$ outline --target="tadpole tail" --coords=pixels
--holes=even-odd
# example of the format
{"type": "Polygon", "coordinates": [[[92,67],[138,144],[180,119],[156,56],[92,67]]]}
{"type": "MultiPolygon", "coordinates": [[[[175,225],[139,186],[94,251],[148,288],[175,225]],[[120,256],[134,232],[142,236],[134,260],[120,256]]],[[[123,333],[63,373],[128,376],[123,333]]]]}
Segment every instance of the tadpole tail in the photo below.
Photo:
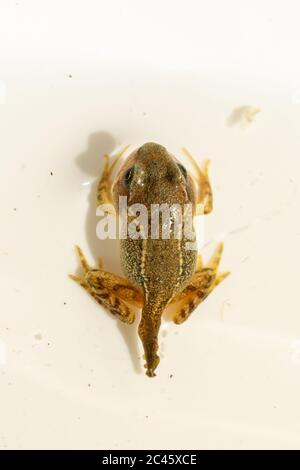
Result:
{"type": "Polygon", "coordinates": [[[158,351],[158,335],[161,322],[161,312],[153,311],[153,309],[145,306],[142,313],[142,318],[138,328],[138,332],[141,340],[143,344],[144,352],[146,375],[149,377],[156,377],[155,371],[160,361],[160,359],[157,353],[158,351]]]}

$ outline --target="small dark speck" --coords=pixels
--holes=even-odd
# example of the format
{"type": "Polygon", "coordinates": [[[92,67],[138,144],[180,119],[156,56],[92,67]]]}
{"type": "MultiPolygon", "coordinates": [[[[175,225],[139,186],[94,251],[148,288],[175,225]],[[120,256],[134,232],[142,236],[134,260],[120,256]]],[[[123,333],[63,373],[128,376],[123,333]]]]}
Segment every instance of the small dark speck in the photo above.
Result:
{"type": "Polygon", "coordinates": [[[89,382],[88,387],[91,387],[91,384],[89,382]]]}
{"type": "Polygon", "coordinates": [[[62,303],[65,305],[68,303],[64,302],[62,303]]]}
{"type": "Polygon", "coordinates": [[[47,345],[50,346],[50,342],[48,342],[47,345]]]}
{"type": "Polygon", "coordinates": [[[170,374],[169,378],[170,376],[170,379],[173,378],[173,374],[170,374]]]}
{"type": "Polygon", "coordinates": [[[53,172],[51,171],[50,170],[50,175],[53,176],[53,172]]]}
{"type": "Polygon", "coordinates": [[[16,209],[18,208],[13,208],[14,211],[18,210],[16,209]]]}
{"type": "Polygon", "coordinates": [[[68,78],[72,78],[72,74],[70,74],[69,73],[68,78]]]}
{"type": "Polygon", "coordinates": [[[148,419],[150,417],[147,415],[144,417],[148,419]]]}
{"type": "Polygon", "coordinates": [[[146,116],[148,114],[145,112],[143,112],[143,116],[146,116]]]}

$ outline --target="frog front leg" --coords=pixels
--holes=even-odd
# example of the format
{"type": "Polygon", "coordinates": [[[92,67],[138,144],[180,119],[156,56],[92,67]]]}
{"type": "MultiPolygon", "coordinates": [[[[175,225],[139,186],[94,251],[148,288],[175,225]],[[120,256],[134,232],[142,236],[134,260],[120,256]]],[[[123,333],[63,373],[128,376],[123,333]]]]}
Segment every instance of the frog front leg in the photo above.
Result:
{"type": "Polygon", "coordinates": [[[182,150],[191,162],[196,172],[196,177],[193,178],[196,184],[197,193],[196,208],[196,215],[200,215],[207,214],[211,212],[213,208],[213,197],[211,185],[209,180],[208,171],[210,161],[206,160],[204,163],[204,169],[200,168],[198,164],[193,157],[189,151],[185,147],[182,150]]]}
{"type": "Polygon", "coordinates": [[[119,318],[122,322],[130,324],[134,322],[135,318],[135,313],[128,305],[138,307],[143,307],[143,297],[140,291],[128,281],[121,277],[105,271],[102,268],[102,262],[100,262],[100,269],[91,268],[85,258],[80,248],[76,247],[83,271],[83,275],[79,277],[75,275],[70,275],[69,277],[81,285],[98,303],[102,305],[114,315],[119,318]]]}
{"type": "MultiPolygon", "coordinates": [[[[108,205],[108,206],[113,204],[112,198],[112,194],[111,190],[112,186],[111,176],[116,164],[126,151],[130,145],[126,145],[116,156],[112,163],[111,161],[111,157],[106,154],[104,155],[105,163],[103,171],[100,180],[98,184],[97,195],[97,199],[98,205],[108,205]]],[[[115,211],[112,208],[111,212],[115,215],[115,211]]],[[[108,207],[107,210],[108,212],[108,207]]]]}
{"type": "Polygon", "coordinates": [[[169,305],[176,305],[176,309],[174,313],[173,320],[176,324],[180,324],[187,320],[195,308],[213,291],[215,287],[229,275],[230,272],[218,273],[218,267],[220,262],[223,249],[223,245],[221,242],[216,252],[207,266],[203,266],[200,255],[198,258],[197,270],[192,277],[190,282],[181,293],[177,294],[173,299],[169,305]]]}

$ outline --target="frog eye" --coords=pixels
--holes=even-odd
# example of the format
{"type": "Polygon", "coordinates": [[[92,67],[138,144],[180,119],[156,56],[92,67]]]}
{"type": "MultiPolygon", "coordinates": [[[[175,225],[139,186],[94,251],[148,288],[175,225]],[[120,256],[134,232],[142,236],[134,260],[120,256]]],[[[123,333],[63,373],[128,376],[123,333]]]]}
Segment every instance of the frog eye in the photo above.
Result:
{"type": "Polygon", "coordinates": [[[125,186],[129,187],[130,184],[132,180],[134,173],[134,166],[132,167],[130,167],[125,173],[123,177],[123,179],[125,186]]]}
{"type": "Polygon", "coordinates": [[[185,167],[180,163],[177,163],[178,166],[184,177],[187,178],[187,171],[185,167]]]}

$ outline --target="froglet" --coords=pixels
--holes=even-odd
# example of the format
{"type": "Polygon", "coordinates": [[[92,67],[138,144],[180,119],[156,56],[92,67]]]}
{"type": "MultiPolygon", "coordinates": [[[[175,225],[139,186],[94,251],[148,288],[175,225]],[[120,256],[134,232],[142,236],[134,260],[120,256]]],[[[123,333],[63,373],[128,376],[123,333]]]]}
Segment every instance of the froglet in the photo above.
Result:
{"type": "MultiPolygon", "coordinates": [[[[169,238],[162,238],[162,221],[158,218],[158,237],[151,236],[149,223],[146,234],[142,233],[140,237],[128,237],[120,239],[121,249],[121,266],[126,277],[121,277],[104,270],[102,261],[97,268],[90,267],[79,247],[77,249],[83,272],[80,277],[72,275],[70,277],[81,285],[100,304],[123,322],[130,324],[135,321],[135,309],[140,308],[142,312],[138,329],[138,333],[143,345],[145,362],[146,375],[152,378],[159,363],[158,348],[158,337],[162,316],[168,306],[171,310],[174,323],[180,324],[187,320],[192,312],[229,273],[218,273],[218,267],[220,262],[223,246],[219,245],[214,255],[208,264],[204,265],[196,249],[187,248],[189,242],[196,248],[195,239],[187,239],[185,233],[180,237],[171,234],[169,238]]],[[[107,154],[103,172],[98,185],[97,199],[99,204],[113,204],[118,215],[119,197],[127,197],[128,205],[141,204],[145,207],[150,217],[152,207],[164,204],[170,206],[191,207],[192,221],[195,216],[211,212],[213,203],[212,192],[208,174],[208,162],[201,169],[188,151],[184,149],[186,156],[191,160],[195,173],[193,177],[180,162],[161,145],[147,142],[128,156],[114,179],[112,173],[118,159],[124,154],[122,150],[114,161],[107,154]]],[[[133,216],[127,215],[129,222],[133,216]]]]}

